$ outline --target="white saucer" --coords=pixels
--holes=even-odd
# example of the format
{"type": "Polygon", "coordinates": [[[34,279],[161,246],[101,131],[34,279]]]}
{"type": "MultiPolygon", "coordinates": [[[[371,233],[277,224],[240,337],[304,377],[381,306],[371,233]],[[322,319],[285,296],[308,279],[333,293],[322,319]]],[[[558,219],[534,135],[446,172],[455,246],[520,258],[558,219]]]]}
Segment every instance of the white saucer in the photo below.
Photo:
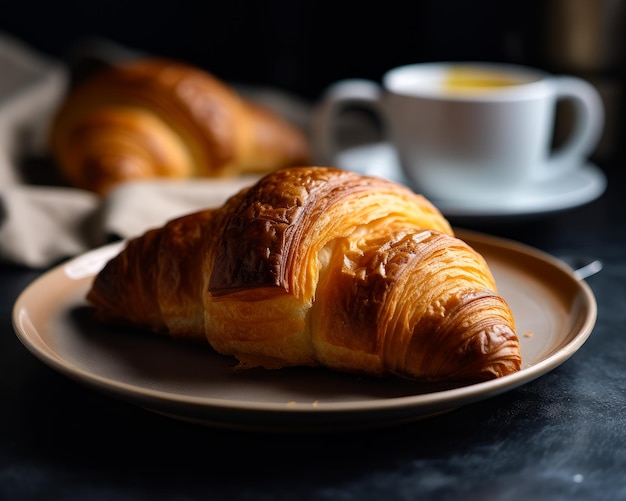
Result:
{"type": "MultiPolygon", "coordinates": [[[[489,218],[538,215],[573,208],[589,202],[601,196],[606,188],[606,178],[603,172],[595,165],[588,163],[556,182],[537,184],[505,200],[493,200],[482,198],[472,201],[446,201],[429,198],[445,216],[459,218],[489,218]]],[[[374,143],[346,149],[338,153],[336,161],[338,167],[360,173],[382,177],[413,187],[400,168],[395,152],[388,143],[374,143]]]]}

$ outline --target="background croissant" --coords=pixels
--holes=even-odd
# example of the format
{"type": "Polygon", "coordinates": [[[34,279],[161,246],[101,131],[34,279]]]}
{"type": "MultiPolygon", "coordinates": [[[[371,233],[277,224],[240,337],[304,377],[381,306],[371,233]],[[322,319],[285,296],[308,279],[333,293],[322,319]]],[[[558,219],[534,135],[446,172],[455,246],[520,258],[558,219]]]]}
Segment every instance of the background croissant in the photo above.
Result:
{"type": "Polygon", "coordinates": [[[219,353],[236,357],[242,366],[280,367],[293,365],[322,366],[341,371],[380,376],[390,374],[427,381],[484,380],[512,373],[520,368],[521,358],[511,310],[496,292],[494,280],[484,259],[460,239],[455,238],[447,221],[428,200],[400,185],[388,181],[331,168],[303,167],[277,170],[229,199],[222,207],[183,216],[128,242],[127,247],[98,274],[87,297],[101,321],[137,326],[177,338],[207,342],[219,353]]]}
{"type": "Polygon", "coordinates": [[[230,86],[203,70],[178,62],[156,59],[140,59],[95,73],[71,90],[60,106],[51,124],[50,152],[61,172],[71,185],[104,194],[114,185],[127,180],[158,177],[185,178],[198,176],[219,177],[267,171],[286,166],[308,164],[310,155],[309,146],[303,131],[276,113],[238,95],[230,86]]]}

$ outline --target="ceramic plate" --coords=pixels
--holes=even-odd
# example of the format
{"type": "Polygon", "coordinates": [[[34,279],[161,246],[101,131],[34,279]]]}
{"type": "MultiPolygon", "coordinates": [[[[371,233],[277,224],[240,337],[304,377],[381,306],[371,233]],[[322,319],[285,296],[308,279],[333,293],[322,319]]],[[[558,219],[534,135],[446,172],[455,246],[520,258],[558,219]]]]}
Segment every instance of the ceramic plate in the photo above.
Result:
{"type": "MultiPolygon", "coordinates": [[[[544,182],[532,185],[505,199],[491,199],[484,197],[474,200],[444,200],[430,199],[446,217],[453,218],[459,224],[475,220],[513,218],[536,216],[566,210],[586,204],[600,197],[606,189],[606,176],[595,164],[587,163],[560,179],[548,183],[544,182]]],[[[345,149],[338,154],[337,161],[338,166],[345,169],[386,178],[414,188],[401,169],[392,147],[387,143],[373,143],[345,149]]]]}
{"type": "Polygon", "coordinates": [[[84,254],[45,273],[24,290],[14,305],[13,322],[18,339],[40,360],[57,371],[93,388],[167,416],[214,426],[262,431],[296,432],[372,428],[416,421],[506,392],[537,378],[560,365],[577,351],[589,336],[595,324],[597,309],[594,296],[586,283],[577,279],[570,268],[549,255],[517,243],[480,234],[459,231],[459,235],[485,256],[499,284],[500,292],[510,304],[516,319],[523,357],[523,369],[517,373],[496,380],[459,387],[431,387],[394,379],[380,380],[334,373],[323,369],[293,368],[270,371],[259,369],[233,371],[234,359],[215,354],[212,350],[189,346],[141,333],[103,327],[94,322],[84,298],[94,276],[107,260],[119,251],[121,244],[113,244],[84,254]]]}

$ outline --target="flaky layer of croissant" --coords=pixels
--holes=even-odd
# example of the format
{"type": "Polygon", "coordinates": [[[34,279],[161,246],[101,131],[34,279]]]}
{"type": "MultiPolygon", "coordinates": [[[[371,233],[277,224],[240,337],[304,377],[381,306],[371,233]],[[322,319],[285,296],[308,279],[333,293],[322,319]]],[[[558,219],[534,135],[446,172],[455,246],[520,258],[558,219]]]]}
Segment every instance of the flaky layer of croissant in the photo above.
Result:
{"type": "Polygon", "coordinates": [[[275,113],[241,97],[230,86],[203,70],[178,62],[156,59],[141,59],[96,73],[68,93],[51,124],[50,151],[60,170],[72,185],[102,194],[122,181],[158,177],[185,178],[198,176],[211,177],[233,176],[244,173],[262,173],[281,167],[307,164],[310,157],[309,145],[303,131],[275,113]]]}
{"type": "Polygon", "coordinates": [[[522,361],[511,310],[497,292],[493,277],[483,257],[454,235],[448,222],[428,200],[404,187],[387,181],[332,168],[304,167],[277,170],[229,199],[222,207],[183,216],[128,242],[127,247],[98,274],[88,295],[100,321],[127,324],[167,334],[175,338],[208,342],[217,352],[238,358],[240,365],[273,368],[296,365],[323,366],[336,370],[380,376],[390,374],[423,381],[484,380],[518,371],[522,361]]]}

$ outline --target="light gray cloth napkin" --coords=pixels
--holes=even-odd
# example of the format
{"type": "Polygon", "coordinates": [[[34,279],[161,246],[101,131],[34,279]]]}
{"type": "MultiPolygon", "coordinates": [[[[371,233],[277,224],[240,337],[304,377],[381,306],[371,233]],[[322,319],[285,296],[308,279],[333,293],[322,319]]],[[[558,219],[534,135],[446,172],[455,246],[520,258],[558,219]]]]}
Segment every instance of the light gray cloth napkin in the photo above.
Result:
{"type": "MultiPolygon", "coordinates": [[[[87,191],[42,182],[34,184],[26,179],[21,159],[28,155],[34,157],[45,155],[45,140],[51,117],[69,84],[70,70],[65,64],[45,58],[13,38],[0,34],[0,262],[36,268],[43,268],[118,238],[132,237],[182,214],[219,205],[229,196],[255,180],[249,177],[232,180],[155,181],[130,183],[120,186],[103,199],[87,191]]],[[[307,103],[272,89],[237,87],[241,94],[265,104],[306,129],[310,111],[307,103]]],[[[47,173],[38,172],[44,178],[47,173]]]]}

